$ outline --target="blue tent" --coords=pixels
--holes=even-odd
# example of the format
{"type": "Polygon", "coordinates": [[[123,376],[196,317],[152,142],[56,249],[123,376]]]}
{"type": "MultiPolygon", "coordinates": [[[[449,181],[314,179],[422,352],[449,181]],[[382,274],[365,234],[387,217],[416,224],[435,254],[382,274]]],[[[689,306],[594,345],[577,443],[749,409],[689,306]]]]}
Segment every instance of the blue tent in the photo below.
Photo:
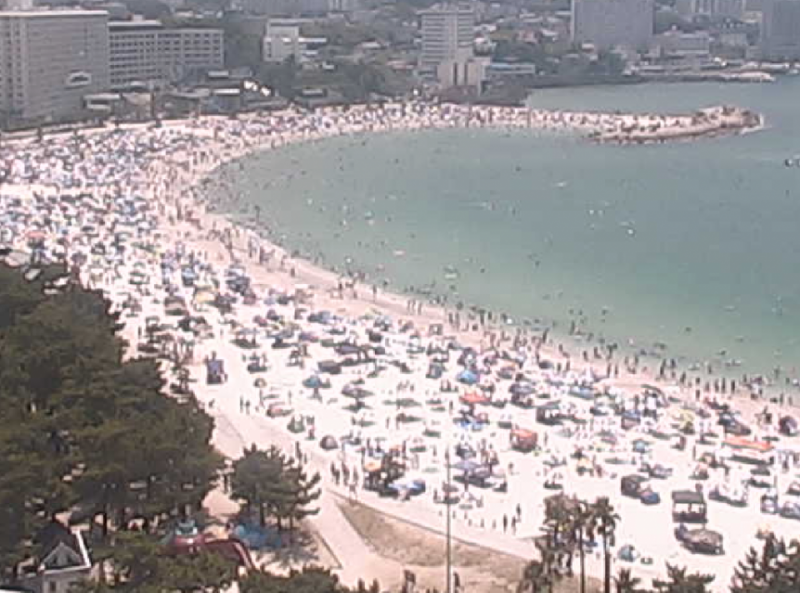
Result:
{"type": "Polygon", "coordinates": [[[458,373],[456,377],[457,381],[467,385],[472,385],[476,384],[479,380],[479,375],[471,370],[469,369],[465,369],[458,373]]]}
{"type": "Polygon", "coordinates": [[[318,375],[311,375],[303,381],[303,385],[308,388],[320,388],[323,383],[318,375]]]}
{"type": "Polygon", "coordinates": [[[277,548],[281,546],[281,540],[280,535],[275,529],[267,527],[263,528],[256,524],[252,523],[238,524],[233,531],[233,535],[244,543],[247,548],[254,550],[259,550],[266,547],[273,548],[277,548]]]}

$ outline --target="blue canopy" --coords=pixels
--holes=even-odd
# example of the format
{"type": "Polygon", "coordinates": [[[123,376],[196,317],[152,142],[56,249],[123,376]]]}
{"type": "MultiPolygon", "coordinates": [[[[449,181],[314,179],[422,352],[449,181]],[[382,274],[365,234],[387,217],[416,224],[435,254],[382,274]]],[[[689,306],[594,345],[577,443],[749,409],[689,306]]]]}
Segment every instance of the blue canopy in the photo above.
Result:
{"type": "Polygon", "coordinates": [[[460,382],[468,385],[472,385],[476,384],[479,380],[479,375],[471,370],[469,369],[465,369],[457,374],[456,379],[460,382]]]}
{"type": "Polygon", "coordinates": [[[308,388],[318,388],[322,386],[322,381],[318,375],[311,375],[303,381],[303,385],[308,388]]]}

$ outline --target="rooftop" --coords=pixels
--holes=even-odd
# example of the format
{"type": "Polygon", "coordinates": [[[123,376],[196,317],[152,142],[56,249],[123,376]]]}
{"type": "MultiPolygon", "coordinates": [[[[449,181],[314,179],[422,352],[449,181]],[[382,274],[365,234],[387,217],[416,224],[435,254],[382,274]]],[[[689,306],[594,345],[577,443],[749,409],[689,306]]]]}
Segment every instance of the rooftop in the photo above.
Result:
{"type": "Polygon", "coordinates": [[[109,21],[109,28],[119,29],[138,28],[163,28],[163,24],[157,20],[133,20],[129,21],[109,21]]]}
{"type": "Polygon", "coordinates": [[[32,10],[30,11],[0,11],[0,18],[25,18],[48,17],[65,17],[108,16],[108,12],[103,10],[32,10]]]}

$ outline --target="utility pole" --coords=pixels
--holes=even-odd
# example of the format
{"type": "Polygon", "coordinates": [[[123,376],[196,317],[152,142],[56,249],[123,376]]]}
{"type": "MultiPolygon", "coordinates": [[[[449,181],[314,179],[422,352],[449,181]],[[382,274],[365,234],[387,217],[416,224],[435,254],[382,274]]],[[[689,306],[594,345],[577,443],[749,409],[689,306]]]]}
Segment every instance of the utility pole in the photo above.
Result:
{"type": "Polygon", "coordinates": [[[446,490],[444,498],[446,517],[446,593],[452,593],[452,570],[451,519],[450,499],[451,477],[450,448],[449,440],[448,438],[447,448],[445,452],[446,474],[446,490]]]}

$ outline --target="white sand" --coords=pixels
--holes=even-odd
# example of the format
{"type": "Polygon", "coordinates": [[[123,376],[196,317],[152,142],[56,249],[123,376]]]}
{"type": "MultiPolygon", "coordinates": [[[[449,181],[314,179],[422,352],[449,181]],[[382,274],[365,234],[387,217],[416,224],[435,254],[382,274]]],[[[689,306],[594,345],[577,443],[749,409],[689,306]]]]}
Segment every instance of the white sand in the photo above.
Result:
{"type": "MultiPolygon", "coordinates": [[[[473,125],[543,128],[603,133],[660,122],[664,129],[687,130],[692,116],[638,116],[610,114],[566,114],[508,108],[391,106],[381,110],[326,110],[308,115],[286,112],[265,117],[248,116],[239,120],[206,118],[150,129],[86,135],[87,160],[77,160],[71,172],[62,165],[75,148],[67,138],[40,147],[35,142],[21,143],[2,157],[16,185],[3,187],[1,195],[22,197],[23,205],[17,209],[6,198],[0,204],[0,213],[15,210],[28,213],[2,242],[26,250],[33,229],[46,236],[45,251],[59,253],[54,237],[62,236],[68,256],[81,252],[89,261],[81,267],[82,280],[103,289],[119,308],[130,298],[141,306],[139,314],[125,314],[125,335],[135,347],[147,317],[154,316],[173,324],[178,318],[165,317],[160,255],[179,250],[185,263],[191,251],[210,268],[206,277],[223,283],[232,252],[253,280],[259,300],[253,305],[237,304],[231,316],[223,316],[213,307],[192,303],[193,289],[181,286],[179,265],[168,275],[176,294],[185,298],[191,313],[206,317],[214,336],[197,340],[190,368],[195,393],[217,420],[216,447],[234,458],[245,445],[277,443],[293,452],[297,442],[326,478],[326,487],[335,491],[327,469],[343,462],[363,476],[358,450],[323,452],[317,443],[323,435],[359,434],[365,439],[383,438],[382,447],[421,444],[426,450],[409,456],[410,474],[425,478],[429,492],[408,502],[380,499],[373,493],[358,491],[360,499],[378,509],[438,530],[443,526],[442,506],[433,502],[433,490],[442,490],[444,443],[466,442],[498,455],[501,468],[510,473],[508,493],[469,488],[482,502],[455,507],[455,532],[461,538],[524,557],[534,554],[527,537],[538,532],[543,511],[545,460],[552,454],[569,456],[577,445],[589,449],[588,455],[601,463],[611,454],[595,435],[604,425],[618,436],[617,455],[632,461],[631,442],[640,436],[653,441],[644,428],[623,432],[617,418],[597,418],[577,435],[566,436],[535,422],[533,411],[480,405],[476,411],[488,414],[489,426],[478,432],[459,430],[451,420],[459,411],[458,395],[476,390],[460,386],[455,393],[440,393],[440,381],[427,379],[428,357],[411,351],[444,342],[427,334],[430,322],[446,323],[446,312],[426,304],[422,315],[409,313],[406,298],[380,292],[375,300],[367,286],[356,285],[360,298],[336,294],[337,276],[288,257],[263,239],[207,212],[195,184],[222,163],[260,147],[273,147],[335,135],[403,129],[473,125]],[[234,323],[253,329],[253,318],[272,310],[322,339],[333,325],[344,331],[332,337],[365,343],[376,309],[393,317],[391,330],[384,332],[386,369],[376,378],[366,377],[372,366],[353,367],[330,379],[333,387],[321,391],[320,402],[301,384],[321,360],[336,358],[332,351],[312,342],[303,368],[289,365],[290,349],[273,350],[263,330],[259,330],[260,351],[268,357],[269,371],[255,376],[246,371],[245,351],[232,343],[234,323]],[[124,220],[114,196],[146,196],[150,210],[130,232],[126,253],[114,263],[91,251],[100,241],[111,251],[113,232],[120,232],[124,220]],[[508,415],[517,425],[538,431],[544,451],[537,455],[510,451],[508,433],[496,423],[508,415]],[[357,418],[374,421],[373,427],[354,427],[341,389],[358,378],[376,395],[366,400],[371,409],[357,418]],[[95,195],[96,211],[77,204],[73,220],[52,213],[47,224],[45,195],[83,192],[95,195]],[[267,419],[266,406],[281,401],[296,414],[313,417],[316,427],[313,441],[285,430],[290,417],[267,419]],[[309,285],[310,294],[296,320],[296,305],[264,304],[269,292],[293,294],[298,283],[309,285]],[[225,360],[228,382],[221,385],[206,385],[203,358],[214,355],[225,360]],[[385,401],[409,396],[418,404],[406,411],[422,418],[419,422],[397,425],[398,407],[385,401]],[[334,311],[339,321],[329,326],[306,322],[308,311],[334,311]],[[514,515],[517,504],[523,512],[515,533],[503,533],[502,518],[514,515]],[[128,283],[135,268],[147,276],[148,282],[139,289],[128,283]],[[426,425],[444,432],[440,439],[422,436],[426,425]],[[152,144],[154,151],[149,157],[125,156],[152,144]],[[391,359],[405,361],[412,371],[407,374],[387,362],[391,359]],[[263,404],[253,380],[258,377],[266,379],[263,404]],[[274,252],[267,265],[258,265],[257,251],[274,252]],[[155,247],[151,255],[130,245],[139,240],[155,247]],[[400,332],[402,320],[412,321],[419,331],[400,332]],[[219,239],[229,230],[233,252],[219,239]],[[35,186],[31,185],[30,170],[40,169],[35,186]],[[434,400],[440,398],[444,411],[435,411],[434,400]]],[[[674,468],[673,478],[653,483],[663,502],[651,508],[619,495],[619,474],[634,472],[635,465],[606,466],[606,477],[578,477],[573,458],[562,469],[566,492],[588,499],[609,495],[622,516],[616,547],[629,543],[656,560],[651,568],[636,562],[631,568],[644,577],[662,573],[664,560],[717,574],[716,589],[727,587],[734,564],[752,543],[757,527],[765,524],[786,537],[794,533],[794,522],[758,512],[758,490],[752,489],[750,507],[739,509],[710,502],[710,527],[725,534],[725,556],[696,556],[681,548],[673,537],[669,495],[672,489],[693,488],[692,438],[685,452],[675,451],[667,441],[656,441],[650,458],[674,468]]],[[[570,372],[542,371],[535,363],[535,355],[565,364],[569,357],[533,335],[521,335],[527,343],[514,347],[511,329],[494,325],[478,331],[457,332],[448,326],[445,333],[480,350],[479,367],[495,356],[488,346],[494,341],[496,350],[525,358],[514,372],[523,372],[538,386],[588,418],[588,403],[567,394],[569,387],[605,371],[606,359],[585,362],[572,355],[570,372]]],[[[314,520],[341,557],[364,553],[337,531],[341,528],[326,512],[314,520]]],[[[640,384],[654,379],[639,366],[639,372],[593,383],[599,388],[618,388],[630,406],[640,384]]],[[[484,380],[494,383],[498,397],[507,398],[510,380],[497,377],[497,370],[511,363],[500,360],[484,380]]],[[[451,352],[444,378],[455,381],[458,353],[451,352]]],[[[588,562],[591,573],[600,575],[602,562],[595,556],[588,562]]],[[[342,575],[351,580],[369,567],[363,564],[342,575]]],[[[791,473],[780,476],[782,490],[792,478],[791,473]]],[[[675,406],[663,412],[665,419],[673,415],[675,406]]],[[[718,470],[709,482],[723,479],[718,470]]]]}

